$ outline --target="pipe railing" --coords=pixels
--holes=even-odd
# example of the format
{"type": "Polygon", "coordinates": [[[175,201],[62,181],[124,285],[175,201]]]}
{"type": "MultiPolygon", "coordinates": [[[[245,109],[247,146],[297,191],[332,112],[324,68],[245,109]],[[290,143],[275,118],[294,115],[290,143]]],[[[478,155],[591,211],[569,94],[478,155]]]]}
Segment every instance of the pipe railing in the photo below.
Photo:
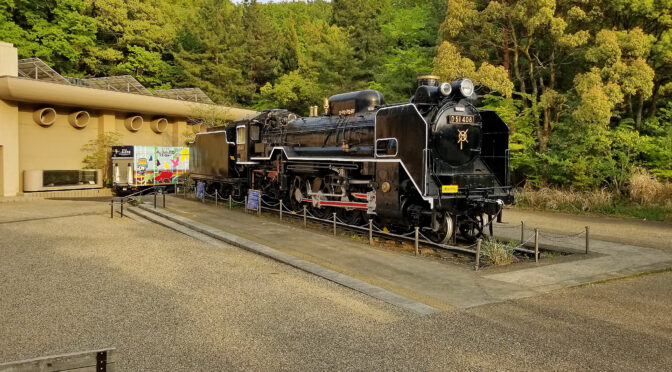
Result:
{"type": "MultiPolygon", "coordinates": [[[[167,186],[154,186],[147,188],[143,189],[131,194],[123,196],[112,197],[110,201],[110,218],[114,218],[114,205],[120,205],[120,214],[122,219],[124,215],[124,205],[135,201],[139,199],[144,202],[143,196],[152,195],[154,196],[153,201],[153,205],[155,209],[157,206],[157,195],[162,195],[162,207],[165,208],[166,202],[165,195],[166,197],[166,190],[167,186]]],[[[175,189],[177,192],[177,187],[175,189]]]]}

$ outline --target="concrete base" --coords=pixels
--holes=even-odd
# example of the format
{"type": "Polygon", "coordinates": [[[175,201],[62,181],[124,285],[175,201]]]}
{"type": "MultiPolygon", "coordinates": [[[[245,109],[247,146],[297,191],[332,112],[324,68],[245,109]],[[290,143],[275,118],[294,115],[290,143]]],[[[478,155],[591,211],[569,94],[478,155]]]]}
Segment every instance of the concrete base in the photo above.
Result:
{"type": "Polygon", "coordinates": [[[278,220],[270,215],[260,218],[240,210],[230,210],[225,206],[173,197],[167,197],[167,210],[146,208],[161,217],[157,222],[166,219],[218,239],[223,236],[234,245],[259,247],[258,253],[289,263],[298,260],[316,273],[326,270],[336,277],[350,277],[394,294],[443,310],[468,307],[543,294],[555,289],[612,278],[655,269],[672,267],[672,252],[655,249],[597,241],[592,241],[593,253],[586,255],[575,255],[550,259],[538,264],[531,262],[519,263],[504,267],[490,267],[476,272],[468,266],[439,261],[435,258],[416,256],[402,252],[377,249],[346,236],[334,236],[278,220]]]}

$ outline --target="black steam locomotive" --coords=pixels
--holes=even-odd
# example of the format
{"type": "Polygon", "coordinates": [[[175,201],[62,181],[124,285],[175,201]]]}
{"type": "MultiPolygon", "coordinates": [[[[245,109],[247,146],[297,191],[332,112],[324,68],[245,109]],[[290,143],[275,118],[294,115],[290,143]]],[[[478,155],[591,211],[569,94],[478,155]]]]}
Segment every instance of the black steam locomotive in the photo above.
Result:
{"type": "Polygon", "coordinates": [[[335,212],[345,223],[356,224],[373,217],[375,223],[400,232],[419,226],[423,235],[436,242],[445,243],[458,231],[462,237],[471,241],[484,233],[484,214],[492,218],[500,213],[502,206],[513,202],[509,180],[509,128],[494,111],[478,110],[474,105],[476,98],[473,83],[467,78],[439,85],[435,77],[421,77],[416,92],[409,103],[386,104],[379,91],[369,90],[335,95],[325,102],[325,116],[299,117],[285,110],[266,110],[254,116],[197,135],[190,148],[191,179],[205,183],[207,192],[242,200],[249,188],[260,190],[266,200],[281,200],[293,210],[301,211],[306,205],[314,216],[329,218],[335,212]]]}

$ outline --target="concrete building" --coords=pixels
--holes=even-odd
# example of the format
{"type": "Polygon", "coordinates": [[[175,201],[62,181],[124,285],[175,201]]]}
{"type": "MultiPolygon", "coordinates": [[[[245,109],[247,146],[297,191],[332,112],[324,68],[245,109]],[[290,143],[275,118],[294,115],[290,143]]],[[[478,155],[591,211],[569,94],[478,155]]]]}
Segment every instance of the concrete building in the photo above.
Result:
{"type": "Polygon", "coordinates": [[[164,97],[172,94],[164,94],[160,97],[149,92],[132,78],[70,79],[61,76],[37,59],[28,60],[30,71],[20,68],[17,51],[12,44],[0,42],[0,196],[14,196],[30,192],[85,188],[102,187],[100,171],[87,174],[82,170],[84,154],[81,148],[91,140],[106,132],[118,132],[121,137],[121,145],[183,146],[185,141],[185,133],[200,131],[201,127],[188,124],[187,118],[197,117],[201,113],[224,120],[234,120],[253,113],[253,111],[184,100],[176,94],[173,99],[164,97]],[[79,173],[80,183],[69,185],[56,185],[48,180],[56,171],[67,172],[76,177],[79,173]],[[126,81],[128,85],[119,90],[119,84],[126,81]],[[80,79],[86,87],[71,81],[80,79]]]}

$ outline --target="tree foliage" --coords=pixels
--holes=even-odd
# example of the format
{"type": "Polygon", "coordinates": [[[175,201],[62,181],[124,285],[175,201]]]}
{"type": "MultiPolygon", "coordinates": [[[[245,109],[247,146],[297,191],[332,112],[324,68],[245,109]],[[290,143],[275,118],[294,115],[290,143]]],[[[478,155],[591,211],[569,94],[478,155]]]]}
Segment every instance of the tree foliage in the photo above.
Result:
{"type": "Polygon", "coordinates": [[[311,105],[322,106],[323,99],[333,94],[365,88],[380,89],[388,102],[406,101],[415,92],[417,75],[433,73],[448,81],[467,76],[476,83],[481,106],[497,111],[511,127],[511,163],[516,183],[548,184],[587,189],[605,186],[621,192],[633,167],[645,168],[658,177],[672,178],[672,1],[655,0],[321,0],[274,3],[220,0],[0,0],[0,40],[15,43],[21,57],[39,57],[63,74],[74,76],[132,75],[151,89],[199,86],[217,102],[260,109],[280,107],[305,115],[311,105]]]}

